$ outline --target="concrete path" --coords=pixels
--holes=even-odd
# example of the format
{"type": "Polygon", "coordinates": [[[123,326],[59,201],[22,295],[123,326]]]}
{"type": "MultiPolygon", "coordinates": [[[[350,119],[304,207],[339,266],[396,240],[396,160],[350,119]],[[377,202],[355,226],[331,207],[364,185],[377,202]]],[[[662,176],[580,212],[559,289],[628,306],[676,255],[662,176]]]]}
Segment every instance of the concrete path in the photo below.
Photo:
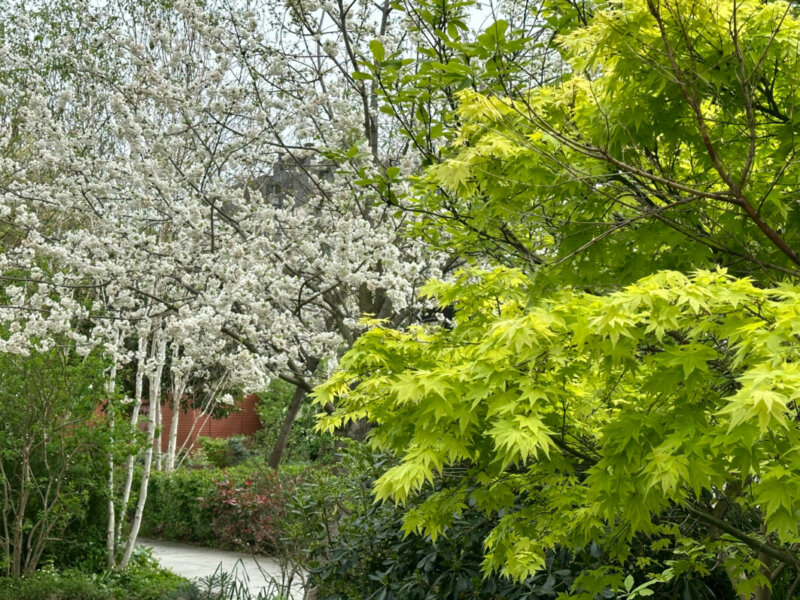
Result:
{"type": "MultiPolygon", "coordinates": [[[[247,554],[219,550],[179,543],[149,540],[140,540],[141,544],[151,549],[153,555],[162,566],[187,579],[196,580],[209,577],[219,570],[235,576],[238,583],[246,585],[255,599],[261,594],[258,600],[270,600],[274,597],[278,597],[282,580],[281,568],[274,559],[267,557],[253,557],[247,554]]],[[[295,581],[292,586],[291,600],[303,600],[302,583],[295,581]]]]}

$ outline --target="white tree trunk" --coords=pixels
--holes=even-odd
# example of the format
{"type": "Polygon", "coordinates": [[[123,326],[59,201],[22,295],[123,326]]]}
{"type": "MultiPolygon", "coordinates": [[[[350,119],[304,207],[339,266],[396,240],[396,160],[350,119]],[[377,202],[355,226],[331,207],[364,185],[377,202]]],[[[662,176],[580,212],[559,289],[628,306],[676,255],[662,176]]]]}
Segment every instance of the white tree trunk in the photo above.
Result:
{"type": "Polygon", "coordinates": [[[174,395],[171,399],[172,417],[170,425],[167,451],[164,463],[164,471],[168,473],[174,471],[175,467],[177,444],[178,427],[180,415],[180,397],[174,395]]]}
{"type": "Polygon", "coordinates": [[[162,454],[161,450],[162,446],[162,416],[161,399],[160,394],[155,406],[151,403],[151,410],[155,409],[156,429],[156,433],[153,447],[155,464],[155,468],[158,472],[162,470],[162,454]]]}
{"type": "Polygon", "coordinates": [[[133,552],[142,520],[146,501],[152,463],[156,429],[157,429],[157,407],[160,403],[160,383],[165,359],[166,347],[166,338],[157,332],[154,336],[153,344],[157,346],[156,364],[154,372],[148,374],[148,378],[150,390],[149,399],[148,438],[139,496],[133,521],[126,545],[124,554],[119,566],[124,569],[129,562],[133,552]]]}
{"type": "MultiPolygon", "coordinates": [[[[144,373],[147,359],[147,334],[139,336],[137,355],[137,369],[135,383],[134,403],[131,416],[130,425],[132,433],[136,432],[138,425],[139,416],[142,402],[144,373]]],[[[131,453],[128,457],[126,468],[126,477],[119,509],[119,518],[117,523],[116,538],[115,544],[118,545],[122,539],[122,529],[129,503],[134,474],[135,459],[136,457],[135,453],[131,453]]]]}
{"type": "Polygon", "coordinates": [[[115,477],[115,464],[113,451],[114,441],[113,433],[115,425],[115,407],[113,401],[113,397],[115,390],[115,382],[117,370],[117,360],[115,355],[105,386],[106,398],[106,406],[108,417],[108,423],[111,434],[110,448],[107,459],[108,467],[108,500],[107,505],[108,517],[106,537],[107,555],[107,564],[109,568],[114,568],[116,560],[116,534],[115,477]]]}
{"type": "Polygon", "coordinates": [[[164,469],[168,474],[175,470],[175,456],[178,450],[178,422],[180,421],[181,407],[181,399],[183,396],[183,383],[179,381],[179,385],[172,388],[172,420],[169,425],[169,444],[167,447],[167,454],[166,461],[164,465],[164,469]]]}
{"type": "Polygon", "coordinates": [[[176,462],[178,428],[180,416],[180,407],[184,389],[184,378],[178,367],[178,362],[180,347],[176,344],[173,350],[173,358],[172,363],[173,373],[171,399],[172,418],[170,424],[167,453],[165,459],[164,469],[167,473],[174,471],[176,462]]]}
{"type": "MultiPolygon", "coordinates": [[[[115,464],[113,452],[109,451],[107,460],[108,468],[108,476],[107,480],[108,494],[107,508],[108,512],[107,530],[106,534],[107,564],[108,568],[114,568],[116,556],[116,541],[115,534],[116,530],[115,483],[115,478],[114,476],[115,464]]],[[[115,424],[112,407],[108,406],[108,420],[109,428],[113,431],[115,424]]],[[[111,445],[113,446],[114,441],[112,432],[111,445]]]]}

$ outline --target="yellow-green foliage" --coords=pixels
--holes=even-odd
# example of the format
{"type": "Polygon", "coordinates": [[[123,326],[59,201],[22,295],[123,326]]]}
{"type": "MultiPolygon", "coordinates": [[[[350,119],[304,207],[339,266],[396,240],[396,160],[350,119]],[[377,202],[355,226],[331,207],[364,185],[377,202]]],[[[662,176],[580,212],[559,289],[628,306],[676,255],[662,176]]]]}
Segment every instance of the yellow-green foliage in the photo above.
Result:
{"type": "Polygon", "coordinates": [[[575,4],[545,1],[541,16],[559,57],[542,68],[543,85],[526,89],[517,50],[533,41],[517,39],[507,23],[497,22],[474,46],[452,43],[464,55],[441,69],[460,82],[453,96],[460,127],[444,134],[453,143],[416,183],[417,235],[484,268],[463,270],[453,283],[430,282],[425,292],[455,314],[454,323],[398,331],[379,326],[360,339],[342,360],[339,372],[317,391],[317,400],[337,407],[320,425],[329,431],[352,419],[369,418],[375,425],[370,442],[402,459],[376,483],[377,498],[402,503],[416,493],[426,500],[405,516],[405,528],[438,536],[465,506],[476,506],[501,518],[485,543],[485,567],[520,579],[542,567],[546,548],[600,545],[607,565],[579,577],[573,592],[590,599],[611,589],[630,599],[651,591],[636,589],[618,564],[656,570],[651,556],[632,555],[633,544],[671,555],[653,578],[668,579],[723,563],[742,597],[770,586],[767,575],[779,562],[795,570],[800,490],[797,399],[800,394],[800,204],[800,168],[795,141],[800,130],[800,12],[793,3],[749,0],[629,0],[575,4]],[[488,75],[471,69],[478,60],[488,75]]]}
{"type": "MultiPolygon", "coordinates": [[[[407,514],[405,528],[437,536],[467,503],[504,515],[486,542],[486,567],[521,579],[542,566],[545,549],[559,544],[578,549],[595,540],[614,558],[625,560],[634,535],[646,534],[662,548],[688,544],[677,524],[662,516],[674,505],[701,512],[714,508],[714,490],[722,490],[744,509],[760,506],[766,525],[765,536],[780,546],[800,541],[796,515],[800,508],[800,439],[795,402],[800,395],[800,344],[800,288],[787,285],[765,289],[721,271],[701,271],[690,276],[664,271],[604,297],[566,289],[549,296],[533,296],[529,281],[518,271],[500,269],[488,272],[464,271],[452,285],[433,281],[425,291],[457,311],[453,326],[419,327],[403,332],[377,327],[362,337],[345,357],[337,374],[316,392],[319,403],[336,402],[337,410],[321,422],[330,431],[352,418],[367,417],[376,424],[370,441],[377,448],[393,450],[402,460],[376,482],[377,498],[403,502],[413,493],[431,491],[434,478],[457,480],[456,492],[430,493],[422,507],[407,514]],[[524,508],[512,513],[515,496],[524,498],[524,508]]],[[[691,538],[688,546],[712,549],[719,542],[710,535],[691,538]]],[[[740,553],[730,553],[728,559],[742,569],[740,553]]]]}
{"type": "Polygon", "coordinates": [[[505,263],[525,268],[544,261],[551,267],[538,276],[579,285],[628,283],[662,268],[690,271],[702,262],[707,268],[720,261],[735,264],[735,273],[763,278],[765,271],[781,276],[789,270],[797,277],[800,261],[764,236],[769,227],[792,248],[800,247],[796,197],[800,187],[800,163],[796,159],[800,96],[800,15],[786,2],[710,0],[626,0],[622,2],[600,2],[588,24],[555,34],[554,42],[568,66],[568,74],[552,77],[550,84],[526,90],[497,91],[474,85],[458,93],[460,128],[447,160],[431,168],[418,187],[419,210],[439,217],[422,221],[421,230],[435,243],[471,254],[488,251],[505,263]]]}

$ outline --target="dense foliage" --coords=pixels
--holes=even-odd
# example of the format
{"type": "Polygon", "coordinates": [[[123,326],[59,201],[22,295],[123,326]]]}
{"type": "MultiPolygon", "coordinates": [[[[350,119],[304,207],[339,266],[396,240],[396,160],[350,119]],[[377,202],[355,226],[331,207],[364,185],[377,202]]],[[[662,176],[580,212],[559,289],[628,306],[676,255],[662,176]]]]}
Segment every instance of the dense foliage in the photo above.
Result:
{"type": "Polygon", "coordinates": [[[795,153],[797,71],[799,22],[795,6],[783,2],[628,1],[619,3],[545,5],[541,14],[562,63],[545,86],[520,87],[514,75],[526,68],[514,52],[531,41],[498,21],[478,46],[462,45],[445,71],[467,88],[457,94],[461,121],[446,161],[432,166],[418,184],[417,210],[426,216],[416,231],[438,247],[454,248],[475,263],[450,282],[429,282],[426,291],[452,320],[399,330],[381,322],[345,355],[339,373],[317,391],[320,404],[335,403],[339,409],[322,423],[330,431],[355,418],[373,422],[372,446],[396,453],[401,460],[375,483],[378,498],[403,504],[420,492],[425,500],[404,513],[404,530],[438,537],[451,531],[457,517],[474,506],[499,520],[484,540],[485,570],[523,579],[543,569],[548,551],[599,544],[604,563],[577,576],[569,593],[588,599],[605,592],[626,596],[637,584],[662,593],[686,574],[724,573],[741,598],[793,597],[798,589],[796,487],[800,474],[793,452],[797,444],[797,211],[793,196],[799,184],[795,153]],[[470,67],[470,55],[483,56],[490,45],[494,68],[485,76],[470,67]]]}
{"type": "MultiPolygon", "coordinates": [[[[430,169],[418,197],[418,208],[431,216],[423,225],[431,241],[461,252],[525,269],[546,288],[574,285],[599,290],[628,283],[661,269],[689,270],[722,264],[735,273],[770,283],[798,275],[797,209],[792,197],[800,181],[795,142],[798,78],[796,41],[800,33],[800,20],[793,5],[782,2],[700,2],[679,0],[659,1],[598,2],[579,13],[566,2],[544,7],[543,17],[553,23],[552,39],[566,65],[547,84],[533,88],[513,85],[513,74],[526,66],[517,63],[513,49],[528,42],[504,23],[496,24],[492,41],[497,60],[512,82],[499,88],[480,74],[466,71],[462,78],[470,86],[458,94],[458,113],[462,121],[447,161],[430,169]]],[[[459,70],[470,55],[450,64],[450,70],[459,70]]]]}
{"type": "MultiPolygon", "coordinates": [[[[0,588],[3,600],[169,600],[192,599],[193,586],[184,579],[168,571],[160,569],[153,559],[146,554],[138,553],[126,571],[93,573],[80,570],[63,570],[43,569],[26,578],[0,578],[0,588]]],[[[218,600],[209,597],[202,600],[218,600]]],[[[199,594],[193,597],[200,599],[199,594]]]]}
{"type": "Polygon", "coordinates": [[[170,474],[157,473],[151,478],[147,513],[141,529],[144,535],[214,547],[266,555],[273,554],[279,549],[284,532],[282,524],[287,515],[287,504],[293,492],[298,476],[291,466],[279,474],[252,461],[229,469],[182,469],[170,474]]]}
{"type": "MultiPolygon", "coordinates": [[[[104,362],[93,355],[83,357],[76,354],[70,344],[64,342],[60,347],[33,352],[26,356],[0,354],[0,478],[0,570],[8,575],[31,574],[47,556],[69,554],[68,545],[62,543],[57,552],[54,543],[74,524],[88,521],[90,504],[104,488],[103,455],[109,445],[108,432],[98,424],[95,413],[102,398],[104,362]]],[[[81,536],[83,543],[91,536],[81,536]]]]}
{"type": "Polygon", "coordinates": [[[574,576],[575,564],[565,552],[549,557],[546,571],[521,584],[499,577],[484,577],[481,571],[481,549],[484,536],[491,526],[485,515],[473,510],[457,517],[449,536],[435,541],[426,536],[405,533],[402,528],[403,510],[390,504],[377,504],[372,501],[372,487],[375,480],[386,467],[386,456],[372,456],[362,448],[353,447],[343,454],[335,467],[314,470],[299,486],[287,532],[301,540],[303,564],[310,568],[309,585],[320,599],[348,598],[414,600],[441,598],[485,599],[500,597],[512,599],[554,597],[574,576]]]}

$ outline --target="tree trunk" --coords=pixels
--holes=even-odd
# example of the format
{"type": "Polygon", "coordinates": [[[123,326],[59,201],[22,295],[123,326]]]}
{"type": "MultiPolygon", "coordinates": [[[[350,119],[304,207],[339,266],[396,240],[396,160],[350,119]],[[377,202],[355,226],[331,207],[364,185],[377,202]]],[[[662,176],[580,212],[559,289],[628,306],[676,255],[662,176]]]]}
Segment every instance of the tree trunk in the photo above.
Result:
{"type": "Polygon", "coordinates": [[[284,454],[292,426],[298,415],[306,395],[306,391],[302,386],[297,386],[293,395],[274,446],[268,461],[269,466],[277,470],[284,454]]]}
{"type": "Polygon", "coordinates": [[[127,540],[124,554],[119,566],[124,569],[129,562],[133,552],[142,520],[146,501],[155,443],[155,434],[157,426],[157,415],[156,408],[160,402],[160,385],[166,350],[166,338],[158,342],[157,360],[155,372],[148,376],[150,386],[149,403],[148,434],[147,446],[138,501],[130,533],[127,540]]]}
{"type": "Polygon", "coordinates": [[[21,460],[21,481],[20,498],[14,521],[12,548],[12,555],[10,558],[10,570],[12,577],[19,577],[22,572],[22,563],[24,531],[25,514],[30,492],[28,485],[30,478],[30,445],[27,443],[23,450],[21,460]]]}
{"type": "MultiPolygon", "coordinates": [[[[131,432],[135,434],[138,424],[143,392],[143,387],[144,369],[147,358],[146,352],[147,344],[147,336],[143,335],[139,337],[137,357],[137,367],[134,396],[135,395],[133,408],[130,422],[131,432]]],[[[121,499],[115,539],[115,546],[120,543],[122,536],[122,528],[125,520],[133,482],[135,458],[135,454],[131,453],[128,457],[126,468],[126,478],[121,499]]]]}
{"type": "MultiPolygon", "coordinates": [[[[114,472],[115,466],[113,452],[108,452],[108,477],[107,481],[108,491],[108,500],[107,502],[108,512],[106,540],[107,564],[108,568],[113,569],[116,561],[116,519],[115,492],[115,481],[114,472]]],[[[113,417],[109,417],[109,425],[112,430],[114,426],[113,417]]]]}
{"type": "Polygon", "coordinates": [[[177,448],[177,438],[180,415],[180,406],[184,388],[183,377],[180,371],[179,366],[180,344],[174,344],[171,363],[171,376],[172,386],[170,404],[172,415],[168,437],[168,445],[164,467],[164,471],[168,473],[172,472],[175,468],[177,448]]]}
{"type": "Polygon", "coordinates": [[[183,386],[179,378],[177,383],[173,388],[171,401],[172,417],[169,430],[168,447],[165,462],[165,466],[164,470],[168,473],[174,471],[176,462],[177,446],[178,429],[180,414],[180,404],[183,393],[183,386]]]}
{"type": "MultiPolygon", "coordinates": [[[[108,500],[107,504],[108,512],[108,517],[106,537],[107,555],[107,567],[114,568],[116,560],[116,528],[115,481],[115,464],[113,450],[109,450],[107,461],[109,470],[107,482],[108,488],[108,500]]],[[[111,432],[111,446],[113,449],[114,443],[114,437],[115,418],[113,402],[113,395],[115,391],[115,382],[117,370],[117,363],[115,358],[109,373],[109,378],[106,384],[106,405],[108,413],[108,425],[111,432]]]]}
{"type": "MultiPolygon", "coordinates": [[[[162,446],[162,410],[160,394],[155,406],[151,402],[150,407],[151,411],[155,409],[156,429],[156,434],[153,446],[155,464],[155,468],[158,472],[162,470],[162,454],[161,450],[162,446]]],[[[160,381],[159,383],[159,391],[160,391],[160,381]]]]}
{"type": "MultiPolygon", "coordinates": [[[[9,518],[12,513],[11,487],[5,469],[2,457],[0,457],[0,482],[2,482],[3,497],[2,518],[2,546],[3,552],[6,557],[10,557],[11,553],[11,539],[12,531],[9,522],[9,518]]],[[[10,575],[10,562],[6,561],[4,569],[6,576],[10,575]]]]}
{"type": "MultiPolygon", "coordinates": [[[[774,560],[760,551],[758,558],[762,565],[760,569],[761,574],[769,580],[770,578],[771,570],[774,560]]],[[[764,585],[757,588],[754,593],[754,600],[771,600],[772,596],[770,586],[764,585]]],[[[762,524],[761,529],[762,533],[766,530],[762,524]]]]}

